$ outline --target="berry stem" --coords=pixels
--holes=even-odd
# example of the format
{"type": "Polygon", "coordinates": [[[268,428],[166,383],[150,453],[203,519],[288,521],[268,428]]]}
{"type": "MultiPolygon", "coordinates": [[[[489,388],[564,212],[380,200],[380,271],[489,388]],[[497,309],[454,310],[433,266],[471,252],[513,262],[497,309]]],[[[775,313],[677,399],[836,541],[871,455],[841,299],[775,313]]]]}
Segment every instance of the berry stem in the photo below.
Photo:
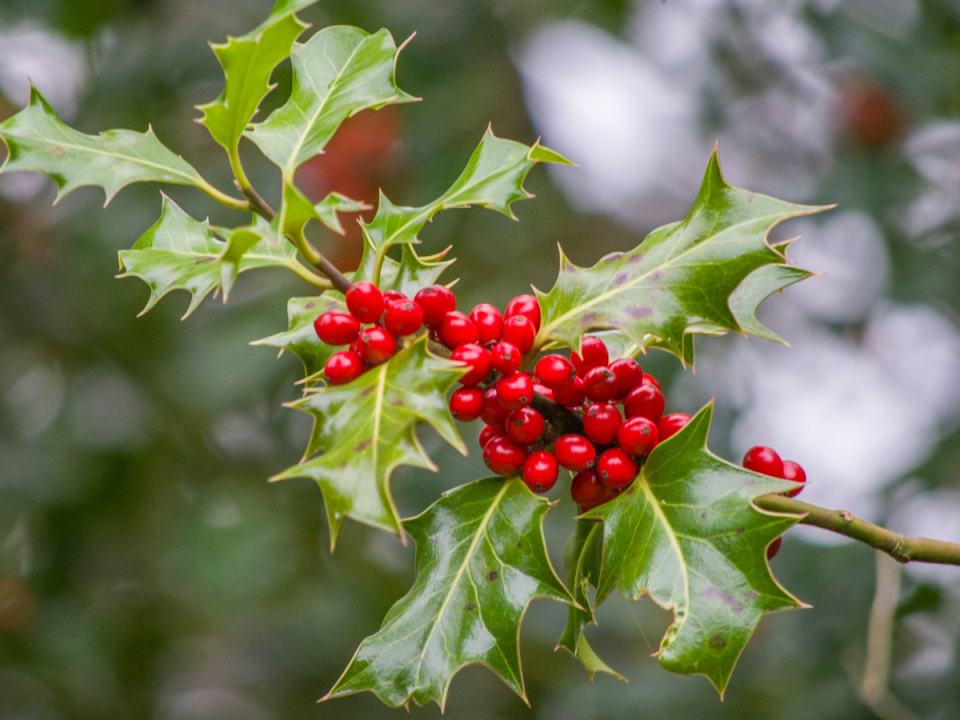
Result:
{"type": "Polygon", "coordinates": [[[353,283],[318,251],[313,246],[305,237],[302,229],[290,238],[292,242],[304,258],[329,278],[333,288],[345,294],[353,283]]]}
{"type": "Polygon", "coordinates": [[[541,414],[550,424],[558,436],[569,434],[584,435],[582,420],[576,414],[536,392],[530,406],[541,414]]]}
{"type": "Polygon", "coordinates": [[[230,165],[235,177],[235,183],[239,191],[246,197],[249,204],[249,208],[269,221],[273,219],[276,213],[273,209],[259,194],[252,185],[247,176],[240,160],[238,147],[234,146],[228,153],[230,165]]]}

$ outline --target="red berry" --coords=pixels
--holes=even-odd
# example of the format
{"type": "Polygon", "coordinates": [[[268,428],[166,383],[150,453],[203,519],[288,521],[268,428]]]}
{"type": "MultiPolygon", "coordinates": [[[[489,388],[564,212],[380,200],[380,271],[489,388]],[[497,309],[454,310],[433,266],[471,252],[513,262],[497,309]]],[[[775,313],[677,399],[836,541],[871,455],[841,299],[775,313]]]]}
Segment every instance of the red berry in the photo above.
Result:
{"type": "Polygon", "coordinates": [[[539,330],[541,322],[541,313],[539,304],[536,298],[531,295],[520,295],[513,299],[506,308],[505,317],[508,319],[515,316],[520,315],[527,317],[533,325],[535,330],[539,330]]]}
{"type": "Polygon", "coordinates": [[[540,438],[544,429],[544,420],[540,413],[530,407],[523,407],[511,412],[505,423],[506,434],[513,440],[522,445],[532,444],[540,438]]]}
{"type": "Polygon", "coordinates": [[[583,336],[581,343],[581,353],[572,353],[571,359],[579,377],[584,377],[587,372],[593,368],[608,365],[609,359],[608,349],[602,340],[594,336],[583,336]]]}
{"type": "Polygon", "coordinates": [[[774,539],[774,541],[768,546],[766,555],[768,560],[772,560],[774,556],[778,553],[781,547],[782,543],[782,536],[774,539]]]}
{"type": "Polygon", "coordinates": [[[593,403],[584,414],[583,423],[586,436],[595,443],[602,445],[612,444],[617,437],[617,433],[623,421],[619,409],[614,405],[607,403],[593,403]]]}
{"type": "Polygon", "coordinates": [[[643,372],[641,367],[636,361],[631,358],[620,358],[609,365],[610,369],[618,379],[618,389],[616,397],[617,401],[622,401],[631,391],[642,383],[643,377],[643,372]]]}
{"type": "Polygon", "coordinates": [[[348,345],[357,339],[362,325],[351,315],[341,312],[331,311],[321,314],[314,322],[314,329],[319,339],[326,344],[337,346],[342,345],[348,345]]]}
{"type": "Polygon", "coordinates": [[[479,435],[478,441],[481,448],[485,447],[487,442],[494,437],[499,436],[504,436],[503,430],[498,428],[487,425],[485,425],[479,435]]]}
{"type": "Polygon", "coordinates": [[[479,336],[476,326],[466,315],[456,311],[447,313],[439,327],[438,334],[441,343],[452,349],[468,343],[477,343],[479,336]]]}
{"type": "Polygon", "coordinates": [[[657,427],[659,435],[659,439],[661,442],[676,434],[690,421],[691,417],[684,413],[672,413],[661,418],[657,423],[657,427]]]}
{"type": "Polygon", "coordinates": [[[566,407],[576,407],[581,405],[585,400],[585,394],[583,388],[583,383],[580,378],[576,378],[570,385],[562,388],[556,388],[554,391],[554,398],[556,402],[566,407]]]}
{"type": "Polygon", "coordinates": [[[498,428],[503,428],[506,420],[511,411],[500,402],[496,388],[490,388],[485,392],[484,401],[484,406],[481,415],[482,420],[488,425],[498,428]]]}
{"type": "Polygon", "coordinates": [[[358,338],[359,346],[359,352],[362,358],[373,365],[379,364],[389,359],[396,351],[396,342],[392,335],[382,328],[376,326],[363,330],[358,338]]]}
{"type": "Polygon", "coordinates": [[[566,358],[560,355],[552,354],[539,359],[535,368],[535,375],[546,385],[552,388],[568,387],[576,378],[576,371],[572,363],[566,358]]]}
{"type": "Polygon", "coordinates": [[[333,386],[349,383],[361,375],[364,371],[363,359],[357,353],[350,351],[340,351],[335,353],[330,357],[325,365],[324,372],[327,383],[333,386]]]}
{"type": "Polygon", "coordinates": [[[647,374],[643,374],[643,379],[641,384],[651,384],[655,386],[659,389],[661,389],[660,383],[652,376],[647,374]]]}
{"type": "Polygon", "coordinates": [[[420,289],[416,294],[414,300],[422,309],[424,317],[424,323],[431,327],[439,325],[443,320],[447,312],[455,310],[455,300],[451,302],[452,293],[448,289],[438,285],[420,289]]]}
{"type": "Polygon", "coordinates": [[[619,448],[611,448],[602,453],[597,461],[596,470],[602,483],[608,487],[615,490],[628,486],[635,478],[638,472],[638,466],[635,459],[619,448]]]}
{"type": "Polygon", "coordinates": [[[544,396],[548,399],[554,400],[554,395],[551,389],[537,383],[534,383],[534,392],[544,396]]]}
{"type": "Polygon", "coordinates": [[[526,449],[504,436],[495,436],[488,441],[483,450],[483,461],[491,471],[500,475],[510,475],[517,472],[522,466],[526,458],[526,449]]]}
{"type": "Polygon", "coordinates": [[[558,465],[554,456],[548,452],[540,450],[530,454],[523,465],[523,479],[526,485],[535,493],[541,493],[549,491],[555,485],[559,472],[558,465]]]}
{"type": "Polygon", "coordinates": [[[645,417],[655,422],[660,419],[665,408],[665,400],[659,388],[651,384],[643,384],[631,390],[624,403],[624,410],[627,417],[645,417]]]}
{"type": "Polygon", "coordinates": [[[505,320],[503,331],[503,340],[514,345],[524,355],[532,349],[536,335],[536,329],[530,320],[522,315],[516,315],[505,320]]]}
{"type": "Polygon", "coordinates": [[[494,369],[506,375],[511,374],[517,371],[521,363],[523,353],[515,346],[508,342],[499,342],[491,349],[491,362],[494,369]]]}
{"type": "Polygon", "coordinates": [[[387,290],[383,292],[384,304],[387,309],[393,302],[401,300],[410,300],[402,292],[395,290],[387,290]]]}
{"type": "Polygon", "coordinates": [[[603,485],[594,471],[586,470],[576,474],[571,483],[571,495],[574,501],[579,504],[584,511],[608,501],[614,497],[610,489],[603,485]]]}
{"type": "Polygon", "coordinates": [[[361,281],[352,285],[346,292],[346,304],[351,315],[362,323],[373,323],[379,319],[384,309],[384,298],[379,288],[369,282],[361,281]]]}
{"type": "Polygon", "coordinates": [[[408,299],[402,299],[388,304],[384,317],[384,325],[391,334],[400,337],[410,335],[418,331],[423,324],[423,312],[419,305],[408,299]]]}
{"type": "Polygon", "coordinates": [[[659,431],[654,421],[645,417],[638,416],[626,420],[620,427],[617,434],[617,442],[625,452],[636,456],[648,454],[659,441],[659,431]]]}
{"type": "Polygon", "coordinates": [[[503,324],[504,322],[503,317],[497,308],[488,304],[479,304],[471,312],[469,317],[477,328],[479,335],[479,343],[484,344],[498,341],[502,338],[503,324]]]}
{"type": "Polygon", "coordinates": [[[496,388],[499,400],[504,406],[514,410],[529,404],[533,398],[533,383],[530,377],[523,373],[518,372],[501,378],[497,383],[496,388]]]}
{"type": "Polygon", "coordinates": [[[469,422],[479,418],[484,405],[484,393],[480,388],[474,387],[463,387],[454,392],[450,400],[450,409],[454,417],[461,422],[469,422]]]}
{"type": "Polygon", "coordinates": [[[585,437],[575,434],[569,434],[561,437],[555,444],[554,453],[560,465],[574,472],[579,472],[587,469],[593,464],[596,458],[596,450],[592,443],[585,437]]]}
{"type": "Polygon", "coordinates": [[[778,454],[769,447],[761,446],[755,446],[748,450],[743,459],[743,467],[749,470],[762,474],[777,478],[783,478],[784,465],[778,454]]]}
{"type": "Polygon", "coordinates": [[[490,354],[486,349],[479,345],[471,343],[459,346],[451,355],[450,360],[465,363],[471,368],[459,381],[462,385],[476,385],[486,379],[491,370],[491,361],[490,354]]]}
{"type": "MultiPolygon", "coordinates": [[[[802,467],[798,464],[792,461],[783,461],[783,471],[781,477],[786,480],[801,483],[806,483],[806,474],[802,467]]],[[[796,497],[803,489],[803,485],[794,489],[783,493],[789,497],[796,497]]]]}
{"type": "Polygon", "coordinates": [[[617,393],[618,386],[617,378],[609,368],[604,366],[593,368],[586,373],[583,378],[583,390],[587,397],[596,402],[605,402],[614,398],[617,393]]]}

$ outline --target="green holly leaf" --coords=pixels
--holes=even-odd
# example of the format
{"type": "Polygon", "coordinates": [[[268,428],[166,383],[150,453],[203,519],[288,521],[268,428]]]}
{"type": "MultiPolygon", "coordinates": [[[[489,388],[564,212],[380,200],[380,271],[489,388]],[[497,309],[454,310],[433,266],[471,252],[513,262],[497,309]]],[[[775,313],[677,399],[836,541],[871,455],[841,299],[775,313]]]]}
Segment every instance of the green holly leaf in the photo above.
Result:
{"type": "Polygon", "coordinates": [[[747,471],[715,456],[705,447],[713,408],[711,402],[679,432],[653,449],[637,480],[619,497],[585,514],[584,518],[603,521],[603,564],[597,589],[598,605],[616,587],[631,602],[648,593],[657,604],[674,612],[674,621],[662,641],[658,654],[660,665],[673,672],[705,674],[722,695],[734,665],[761,618],[769,612],[804,607],[773,578],[765,555],[768,545],[798,521],[801,517],[758,510],[751,501],[757,496],[792,489],[792,483],[747,471]]]}
{"type": "Polygon", "coordinates": [[[58,189],[57,200],[79,187],[91,185],[102,187],[106,195],[105,206],[126,185],[137,182],[158,182],[193,185],[206,190],[209,186],[191,165],[160,143],[150,127],[144,134],[128,130],[111,130],[95,136],[84,134],[70,128],[61,122],[52,108],[37,89],[31,86],[30,102],[27,107],[0,124],[0,135],[9,151],[0,172],[29,170],[45,174],[55,182],[58,189]]]}
{"type": "Polygon", "coordinates": [[[384,29],[371,35],[356,27],[336,26],[322,29],[292,54],[293,86],[289,100],[246,133],[268,158],[280,167],[286,184],[292,185],[295,171],[302,163],[320,153],[345,119],[367,108],[379,108],[389,104],[416,100],[395,85],[395,65],[399,50],[389,32],[384,29]]]}
{"type": "Polygon", "coordinates": [[[466,449],[455,427],[444,394],[454,386],[464,370],[460,364],[433,355],[428,351],[426,338],[422,337],[384,363],[371,369],[349,384],[309,390],[307,396],[289,405],[314,416],[314,427],[303,462],[272,478],[278,480],[299,477],[313,478],[322,490],[329,523],[332,547],[345,517],[403,536],[401,522],[389,488],[391,473],[399,464],[437,470],[417,439],[415,428],[419,421],[428,422],[442,438],[466,455],[466,449]]]}
{"type": "Polygon", "coordinates": [[[338,216],[338,212],[352,213],[364,211],[372,207],[365,203],[354,200],[338,192],[331,192],[321,201],[313,206],[318,218],[324,225],[341,235],[345,233],[338,216]]]}
{"type": "Polygon", "coordinates": [[[749,334],[775,342],[787,344],[780,336],[759,322],[756,315],[759,305],[770,295],[811,276],[811,272],[795,266],[783,265],[766,265],[751,273],[731,295],[729,305],[742,330],[749,334]]]}
{"type": "MultiPolygon", "coordinates": [[[[766,265],[782,264],[786,258],[768,243],[767,236],[772,227],[789,218],[818,212],[828,208],[797,205],[732,187],[723,180],[715,151],[710,160],[700,192],[686,219],[653,231],[640,246],[626,253],[608,255],[591,268],[575,267],[561,252],[561,270],[557,281],[550,293],[537,292],[543,316],[538,343],[554,340],[577,348],[583,335],[590,329],[607,328],[620,330],[639,347],[657,346],[692,361],[693,345],[685,346],[685,340],[690,333],[742,332],[754,316],[749,302],[741,302],[738,317],[730,305],[730,297],[751,273],[766,265]]],[[[765,291],[775,283],[764,281],[757,293],[765,291]]]]}
{"type": "Polygon", "coordinates": [[[215,101],[196,107],[204,113],[199,122],[207,127],[213,138],[229,151],[233,152],[264,97],[274,88],[268,83],[274,68],[289,55],[296,39],[309,26],[296,18],[296,12],[316,2],[316,0],[277,0],[269,17],[258,27],[241,37],[229,38],[225,44],[210,44],[224,71],[225,85],[223,92],[215,101]]]}
{"type": "Polygon", "coordinates": [[[491,669],[526,702],[518,647],[520,626],[528,604],[537,596],[566,604],[572,600],[549,562],[541,524],[551,505],[547,500],[534,495],[519,479],[485,478],[448,492],[422,514],[403,523],[417,544],[417,576],[412,589],[391,608],[378,632],[364,640],[348,667],[324,700],[363,691],[373,692],[383,702],[395,708],[412,700],[421,706],[432,700],[443,709],[452,677],[464,666],[480,662],[491,669]]]}

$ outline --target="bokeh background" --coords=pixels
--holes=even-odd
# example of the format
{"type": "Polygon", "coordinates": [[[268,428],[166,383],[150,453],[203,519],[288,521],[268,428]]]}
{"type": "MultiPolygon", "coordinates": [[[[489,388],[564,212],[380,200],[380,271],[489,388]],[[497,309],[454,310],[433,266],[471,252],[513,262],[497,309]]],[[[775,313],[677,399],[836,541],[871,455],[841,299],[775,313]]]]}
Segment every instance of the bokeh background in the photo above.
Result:
{"type": "MultiPolygon", "coordinates": [[[[715,140],[729,182],[799,202],[840,204],[830,213],[783,227],[780,237],[803,233],[790,254],[821,275],[767,302],[762,315],[794,348],[735,337],[701,341],[695,375],[656,351],[643,364],[664,382],[672,409],[692,411],[717,394],[713,450],[735,461],[752,444],[770,444],[808,468],[808,501],[846,509],[904,531],[960,542],[960,277],[960,4],[953,0],[346,0],[320,3],[301,14],[317,27],[340,22],[416,37],[400,57],[399,84],[424,102],[357,116],[343,127],[327,155],[304,166],[299,181],[316,198],[332,189],[371,201],[381,186],[395,202],[416,205],[436,196],[456,177],[489,121],[498,135],[531,142],[539,136],[580,166],[534,171],[528,184],[538,198],[516,205],[519,223],[479,209],[442,214],[423,233],[425,253],[454,245],[459,303],[505,303],[532,283],[546,290],[557,273],[557,242],[579,265],[636,245],[648,230],[685,214],[715,140]]],[[[268,486],[265,478],[299,459],[309,419],[279,405],[297,396],[298,361],[247,343],[285,328],[285,299],[309,289],[280,270],[244,275],[227,306],[210,299],[185,323],[186,294],[175,294],[138,320],[148,292],[136,279],[117,281],[117,249],[129,247],[160,213],[157,187],[129,187],[104,211],[100,190],[81,189],[54,207],[52,182],[24,173],[0,177],[0,719],[251,720],[401,717],[368,695],[315,705],[412,579],[412,552],[392,537],[348,523],[332,556],[318,488],[303,479],[268,486]]],[[[521,639],[531,710],[483,668],[468,668],[453,681],[448,718],[844,718],[876,718],[857,693],[875,584],[873,551],[803,528],[791,532],[773,566],[778,577],[813,609],[767,617],[747,648],[722,703],[704,678],[669,675],[650,657],[671,618],[649,602],[607,601],[587,637],[629,683],[599,675],[592,686],[576,659],[552,650],[564,622],[564,609],[539,600],[527,615],[521,639]]],[[[154,126],[159,137],[221,188],[231,187],[227,162],[196,119],[194,106],[218,95],[223,75],[206,42],[246,32],[269,13],[269,0],[4,0],[0,8],[0,119],[26,104],[29,76],[66,120],[83,131],[154,126]]],[[[960,718],[960,569],[907,566],[897,598],[890,689],[900,702],[885,718],[960,718]]],[[[420,511],[443,490],[483,475],[473,427],[464,429],[473,453],[464,459],[424,432],[441,473],[400,470],[393,481],[405,513],[420,511]]],[[[187,188],[164,189],[195,216],[236,223],[237,217],[187,188]]],[[[557,567],[574,512],[559,490],[560,505],[546,524],[557,567]]],[[[358,232],[316,239],[344,269],[359,259],[358,232]]],[[[247,145],[248,172],[274,202],[275,169],[247,145]]],[[[291,78],[284,63],[264,113],[284,100],[291,78]]],[[[417,718],[440,716],[430,707],[410,711],[417,718]]]]}

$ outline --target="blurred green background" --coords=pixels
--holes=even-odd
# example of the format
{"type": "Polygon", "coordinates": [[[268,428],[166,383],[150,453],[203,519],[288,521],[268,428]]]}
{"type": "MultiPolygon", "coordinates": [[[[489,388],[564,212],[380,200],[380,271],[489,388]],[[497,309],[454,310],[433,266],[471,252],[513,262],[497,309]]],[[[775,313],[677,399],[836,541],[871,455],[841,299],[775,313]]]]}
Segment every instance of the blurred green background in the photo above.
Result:
{"type": "MultiPolygon", "coordinates": [[[[504,303],[533,284],[546,290],[555,278],[557,242],[580,265],[633,246],[655,225],[683,215],[717,136],[730,182],[802,202],[839,202],[851,225],[831,225],[828,217],[802,227],[819,251],[805,264],[839,279],[792,305],[773,302],[768,321],[798,347],[790,362],[737,338],[704,342],[696,377],[654,352],[643,365],[664,381],[673,409],[691,411],[718,393],[713,449],[734,460],[746,445],[777,440],[812,472],[809,501],[849,501],[850,509],[910,530],[960,542],[960,451],[957,447],[960,172],[960,4],[952,0],[822,0],[818,2],[555,0],[347,0],[320,3],[300,14],[317,28],[338,22],[415,38],[399,59],[398,84],[424,101],[349,120],[327,154],[301,171],[302,186],[318,197],[332,188],[370,201],[380,186],[394,202],[416,205],[436,196],[457,176],[489,122],[498,135],[531,143],[539,136],[582,165],[553,175],[537,167],[527,185],[537,198],[515,206],[520,223],[480,210],[447,212],[423,231],[423,253],[454,245],[459,304],[504,303]],[[830,421],[841,423],[845,445],[816,449],[830,421]],[[755,380],[778,371],[772,391],[755,380]]],[[[157,187],[130,186],[104,210],[100,190],[82,189],[53,207],[54,184],[17,174],[0,181],[0,719],[169,720],[400,717],[368,695],[315,705],[412,579],[412,551],[390,536],[348,523],[332,556],[318,488],[304,479],[269,485],[265,479],[298,460],[309,431],[308,418],[280,406],[297,396],[298,361],[247,343],[285,328],[285,300],[310,288],[279,270],[246,274],[225,306],[211,299],[183,324],[187,295],[174,293],[140,319],[147,289],[135,279],[116,281],[117,250],[131,246],[160,214],[157,187]]],[[[553,649],[564,622],[564,609],[538,600],[527,616],[520,641],[531,709],[483,668],[468,668],[453,680],[447,718],[874,718],[856,694],[874,588],[874,554],[864,546],[810,543],[811,535],[791,533],[772,566],[782,582],[813,609],[767,617],[746,649],[722,703],[705,678],[669,675],[650,657],[671,619],[647,600],[631,605],[613,596],[588,634],[596,650],[630,682],[599,676],[592,686],[576,659],[553,649]]],[[[159,137],[222,189],[231,186],[226,158],[198,124],[193,106],[219,94],[223,75],[206,42],[244,33],[269,13],[269,0],[6,0],[0,6],[0,119],[23,106],[28,74],[73,126],[86,132],[153,125],[159,137]]],[[[895,628],[891,690],[918,718],[960,718],[958,572],[905,574],[895,628]]],[[[442,469],[437,475],[401,468],[393,481],[404,513],[418,512],[443,490],[484,475],[472,427],[464,430],[472,454],[464,459],[427,431],[421,435],[442,469]]],[[[196,217],[237,224],[239,217],[186,188],[164,190],[196,217]]],[[[546,521],[557,568],[575,509],[561,491],[561,504],[546,521]]],[[[344,269],[359,259],[357,232],[315,238],[344,269]]],[[[247,144],[247,173],[273,203],[277,171],[247,144]]],[[[285,100],[291,71],[283,64],[263,114],[285,100]]],[[[430,707],[410,709],[413,717],[439,717],[430,707]]]]}

